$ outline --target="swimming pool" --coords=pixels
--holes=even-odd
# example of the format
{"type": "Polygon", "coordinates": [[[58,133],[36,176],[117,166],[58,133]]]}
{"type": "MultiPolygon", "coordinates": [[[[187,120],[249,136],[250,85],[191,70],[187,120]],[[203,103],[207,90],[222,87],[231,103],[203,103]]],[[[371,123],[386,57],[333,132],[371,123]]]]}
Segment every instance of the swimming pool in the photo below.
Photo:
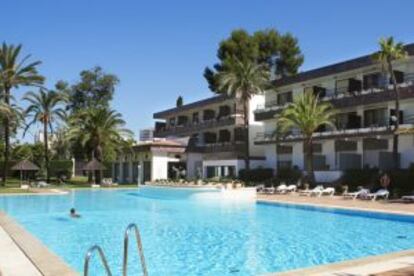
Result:
{"type": "MultiPolygon", "coordinates": [[[[132,222],[137,223],[140,229],[149,275],[254,275],[271,272],[283,271],[414,248],[414,219],[411,217],[277,204],[266,204],[250,202],[227,202],[213,196],[218,191],[160,188],[145,188],[141,190],[98,190],[76,191],[68,195],[52,196],[0,196],[0,210],[4,210],[80,273],[83,269],[84,254],[89,247],[96,243],[103,247],[115,276],[121,273],[123,233],[127,225],[132,222]],[[68,211],[73,205],[83,217],[71,220],[68,216],[68,211]]],[[[134,242],[130,242],[129,271],[131,275],[136,275],[140,270],[134,242]]],[[[93,260],[91,275],[103,275],[97,260],[93,260]]]]}

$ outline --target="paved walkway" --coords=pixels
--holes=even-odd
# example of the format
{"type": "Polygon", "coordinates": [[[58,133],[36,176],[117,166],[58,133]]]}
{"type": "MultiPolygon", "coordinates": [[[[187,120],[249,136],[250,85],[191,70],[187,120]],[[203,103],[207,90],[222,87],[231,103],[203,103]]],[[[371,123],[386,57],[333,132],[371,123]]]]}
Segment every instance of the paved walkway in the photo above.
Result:
{"type": "Polygon", "coordinates": [[[41,274],[36,268],[24,254],[16,245],[14,242],[0,225],[0,275],[5,276],[40,276],[41,274]]]}
{"type": "Polygon", "coordinates": [[[357,200],[348,199],[344,199],[340,196],[336,196],[332,197],[328,196],[319,197],[301,196],[297,194],[280,195],[276,195],[259,194],[257,198],[260,200],[265,200],[298,204],[308,204],[320,206],[331,207],[336,207],[350,209],[358,209],[391,213],[399,213],[410,214],[414,215],[414,203],[406,203],[391,201],[386,201],[382,200],[378,201],[365,200],[355,199],[357,200]]]}

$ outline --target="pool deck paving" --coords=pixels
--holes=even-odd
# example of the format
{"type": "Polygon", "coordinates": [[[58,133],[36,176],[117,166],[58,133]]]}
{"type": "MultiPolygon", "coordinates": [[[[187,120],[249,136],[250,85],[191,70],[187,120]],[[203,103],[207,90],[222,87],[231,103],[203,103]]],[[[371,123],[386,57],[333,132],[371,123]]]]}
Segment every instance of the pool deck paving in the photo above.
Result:
{"type": "Polygon", "coordinates": [[[291,204],[308,205],[323,207],[338,208],[352,210],[360,210],[378,212],[399,214],[408,215],[414,215],[414,203],[389,200],[389,201],[382,200],[378,201],[354,199],[356,200],[346,199],[340,196],[324,196],[320,197],[302,196],[295,194],[280,195],[276,194],[258,194],[257,199],[263,202],[275,202],[291,204]]]}
{"type": "Polygon", "coordinates": [[[25,276],[38,275],[53,276],[57,275],[62,276],[67,276],[78,275],[78,273],[65,263],[62,259],[52,252],[41,242],[3,212],[0,211],[0,245],[4,244],[8,249],[4,250],[1,245],[0,259],[0,275],[9,276],[7,275],[16,276],[25,276]]]}

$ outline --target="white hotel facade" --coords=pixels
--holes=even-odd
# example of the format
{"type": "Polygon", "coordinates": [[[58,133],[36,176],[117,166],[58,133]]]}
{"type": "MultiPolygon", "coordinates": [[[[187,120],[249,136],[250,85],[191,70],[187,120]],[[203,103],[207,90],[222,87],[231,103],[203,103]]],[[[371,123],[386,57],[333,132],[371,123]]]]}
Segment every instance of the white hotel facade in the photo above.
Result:
{"type": "MultiPolygon", "coordinates": [[[[357,169],[367,167],[386,170],[392,166],[392,144],[391,117],[394,113],[395,103],[395,95],[390,82],[390,76],[383,71],[381,65],[373,61],[371,54],[350,60],[303,72],[291,77],[280,79],[274,82],[275,90],[266,92],[264,105],[259,105],[254,112],[256,121],[264,122],[264,131],[255,137],[255,144],[264,146],[266,158],[266,166],[271,168],[294,167],[304,170],[304,159],[303,140],[298,130],[292,130],[291,134],[277,142],[274,133],[277,128],[276,122],[279,112],[296,97],[302,93],[313,93],[319,96],[321,100],[331,103],[336,111],[336,129],[322,129],[314,135],[314,162],[316,171],[338,173],[347,169],[357,169]]],[[[414,44],[406,45],[406,50],[409,55],[406,60],[395,62],[394,67],[396,77],[400,91],[400,129],[409,129],[413,127],[414,115],[414,44]]],[[[407,168],[414,163],[414,136],[410,134],[401,134],[399,140],[400,163],[402,168],[407,168]]]]}
{"type": "MultiPolygon", "coordinates": [[[[253,97],[249,104],[249,142],[251,164],[252,168],[261,167],[272,168],[276,174],[279,168],[291,168],[304,169],[304,157],[303,140],[298,130],[292,130],[291,134],[277,141],[274,135],[277,128],[276,120],[282,109],[301,93],[314,93],[323,101],[330,102],[336,110],[336,129],[320,129],[314,136],[314,163],[315,173],[318,181],[328,181],[338,177],[344,170],[368,167],[386,170],[392,166],[392,134],[390,118],[394,112],[395,94],[390,83],[390,76],[384,73],[380,65],[372,60],[371,54],[353,59],[304,72],[274,81],[274,89],[253,97]]],[[[156,121],[153,140],[139,143],[129,152],[119,155],[113,167],[113,174],[118,182],[135,182],[138,176],[137,165],[144,169],[141,173],[141,181],[150,181],[175,177],[174,168],[183,168],[186,178],[234,177],[238,175],[239,170],[244,168],[244,146],[246,142],[243,133],[243,113],[240,104],[235,99],[224,96],[214,96],[199,101],[157,112],[153,116],[156,121]]],[[[406,60],[395,62],[394,69],[400,92],[400,129],[414,128],[414,44],[406,45],[406,50],[409,55],[406,60]]],[[[401,134],[399,140],[400,166],[408,169],[414,162],[414,134],[401,134]]]]}

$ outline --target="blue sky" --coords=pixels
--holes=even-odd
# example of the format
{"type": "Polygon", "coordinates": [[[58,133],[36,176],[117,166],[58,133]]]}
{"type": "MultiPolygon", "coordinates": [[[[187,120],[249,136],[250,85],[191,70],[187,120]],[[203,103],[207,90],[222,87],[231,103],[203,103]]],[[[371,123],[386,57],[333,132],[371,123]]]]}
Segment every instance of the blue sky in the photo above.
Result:
{"type": "Polygon", "coordinates": [[[260,29],[275,28],[282,32],[290,32],[298,38],[305,60],[301,71],[365,54],[377,49],[377,40],[382,36],[394,35],[396,39],[406,43],[414,42],[412,16],[414,1],[351,0],[341,1],[320,0],[306,1],[291,0],[287,1],[265,0],[246,1],[240,0],[181,1],[91,0],[58,1],[54,0],[24,1],[3,1],[0,19],[0,41],[24,44],[24,53],[31,53],[35,58],[44,61],[39,71],[47,77],[47,82],[50,87],[58,80],[76,81],[81,70],[100,65],[107,71],[115,74],[122,80],[116,92],[113,106],[124,115],[129,128],[135,131],[153,125],[152,113],[173,106],[178,95],[183,95],[185,103],[212,95],[202,75],[205,67],[215,63],[217,46],[233,29],[242,28],[252,32],[260,29]]]}

